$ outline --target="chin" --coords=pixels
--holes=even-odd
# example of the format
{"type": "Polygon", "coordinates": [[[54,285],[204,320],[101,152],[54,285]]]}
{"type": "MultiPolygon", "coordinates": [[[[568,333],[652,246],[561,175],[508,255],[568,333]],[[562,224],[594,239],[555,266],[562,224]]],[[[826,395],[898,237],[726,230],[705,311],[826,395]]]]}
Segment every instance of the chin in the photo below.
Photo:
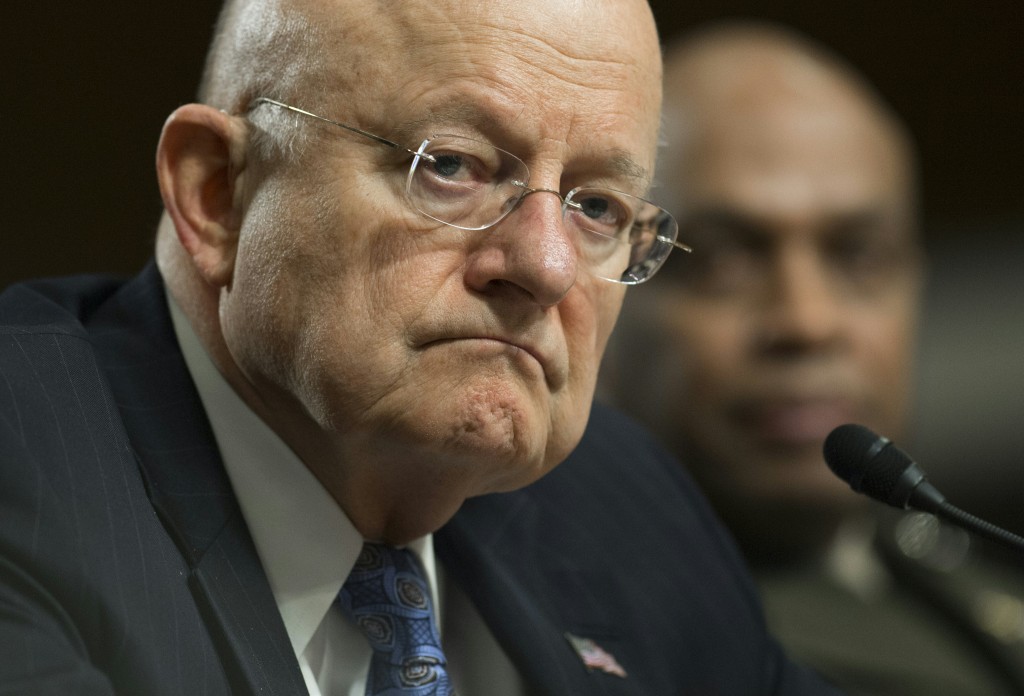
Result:
{"type": "Polygon", "coordinates": [[[545,400],[546,395],[538,395],[514,380],[500,379],[484,379],[465,384],[431,407],[439,410],[438,417],[448,421],[441,432],[445,448],[465,449],[487,453],[499,458],[519,456],[542,447],[550,426],[549,416],[550,402],[545,400]]]}
{"type": "Polygon", "coordinates": [[[518,415],[498,410],[480,414],[474,414],[474,418],[464,420],[452,426],[442,445],[442,449],[446,456],[466,461],[473,465],[493,467],[510,471],[528,470],[540,468],[544,449],[536,427],[528,427],[518,415]]]}
{"type": "MultiPolygon", "coordinates": [[[[473,410],[470,418],[464,418],[451,428],[442,446],[441,462],[450,467],[458,461],[464,475],[478,477],[479,494],[511,491],[529,485],[544,476],[568,456],[572,448],[564,433],[552,432],[552,423],[528,411],[496,407],[492,404],[489,408],[473,410]]],[[[577,437],[571,440],[572,446],[578,441],[577,437]]]]}

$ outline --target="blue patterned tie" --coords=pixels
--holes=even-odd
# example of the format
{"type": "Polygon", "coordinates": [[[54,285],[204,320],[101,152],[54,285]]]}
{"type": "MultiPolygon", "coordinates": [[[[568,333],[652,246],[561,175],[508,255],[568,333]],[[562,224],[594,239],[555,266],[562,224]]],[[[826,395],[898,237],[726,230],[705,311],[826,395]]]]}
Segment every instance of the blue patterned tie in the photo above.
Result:
{"type": "Polygon", "coordinates": [[[366,690],[366,696],[450,696],[454,693],[446,669],[446,662],[441,647],[429,590],[418,561],[411,551],[366,542],[354,567],[339,594],[340,606],[367,637],[373,650],[366,690]]]}

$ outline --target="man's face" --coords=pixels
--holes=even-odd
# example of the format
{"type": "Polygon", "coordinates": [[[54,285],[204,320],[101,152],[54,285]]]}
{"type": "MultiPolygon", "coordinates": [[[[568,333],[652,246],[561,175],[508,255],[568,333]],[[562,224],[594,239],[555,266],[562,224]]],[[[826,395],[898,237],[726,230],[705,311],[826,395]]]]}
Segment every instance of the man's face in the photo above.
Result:
{"type": "Polygon", "coordinates": [[[824,467],[821,451],[823,439],[836,425],[856,421],[893,435],[904,426],[919,280],[908,173],[893,138],[854,100],[764,98],[724,113],[698,130],[682,153],[673,177],[664,183],[680,196],[681,239],[694,246],[693,256],[670,262],[656,281],[664,340],[676,353],[668,359],[680,380],[665,422],[676,442],[693,453],[687,462],[718,503],[755,514],[757,510],[835,512],[853,505],[856,497],[824,467]]]}
{"type": "MultiPolygon", "coordinates": [[[[326,124],[277,112],[252,116],[263,128],[303,128],[312,142],[294,162],[270,162],[248,175],[247,203],[233,281],[222,300],[221,318],[231,355],[270,412],[283,414],[284,430],[309,433],[315,448],[326,433],[345,477],[381,476],[421,466],[469,495],[524,486],[561,461],[577,443],[587,419],[599,360],[621,304],[623,287],[589,275],[579,264],[574,241],[562,226],[560,201],[552,194],[534,193],[496,227],[469,232],[438,224],[415,211],[403,197],[410,156],[326,124]]],[[[657,50],[641,7],[597,9],[582,20],[556,14],[561,2],[516,7],[516,17],[507,20],[480,3],[398,3],[383,26],[377,14],[336,19],[326,8],[316,20],[326,31],[327,70],[306,93],[280,96],[298,106],[392,139],[413,150],[433,134],[453,134],[485,141],[516,154],[530,167],[530,186],[566,192],[587,182],[643,194],[647,182],[624,174],[623,157],[649,171],[652,167],[660,94],[657,50]],[[609,28],[616,23],[640,29],[616,32],[609,28]]],[[[301,435],[290,442],[306,456],[301,435]]]]}

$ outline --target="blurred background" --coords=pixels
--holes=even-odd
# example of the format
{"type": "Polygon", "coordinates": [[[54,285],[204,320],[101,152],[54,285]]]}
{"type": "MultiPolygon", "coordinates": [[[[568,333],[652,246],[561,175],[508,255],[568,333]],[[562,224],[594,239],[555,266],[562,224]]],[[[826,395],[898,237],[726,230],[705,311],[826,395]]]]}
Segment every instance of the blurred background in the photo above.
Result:
{"type": "MultiPolygon", "coordinates": [[[[908,123],[921,149],[927,243],[931,260],[930,287],[921,351],[918,424],[910,450],[953,502],[1024,533],[1024,271],[1024,63],[1024,6],[1017,0],[893,0],[888,3],[804,0],[687,2],[653,0],[652,5],[666,40],[700,23],[727,17],[754,17],[785,22],[829,45],[863,71],[908,123]]],[[[160,206],[153,171],[153,155],[163,120],[177,106],[192,100],[219,3],[191,0],[157,3],[110,0],[104,3],[8,3],[0,29],[0,62],[5,103],[0,108],[0,222],[0,287],[22,278],[89,271],[132,273],[148,259],[160,206]]]]}
{"type": "Polygon", "coordinates": [[[771,3],[736,0],[695,3],[652,0],[665,39],[700,23],[728,17],[751,17],[784,22],[827,44],[863,72],[908,124],[921,153],[924,226],[930,269],[920,347],[915,425],[911,442],[901,443],[953,503],[1024,535],[1024,150],[1024,47],[1018,33],[1024,26],[1024,5],[1014,0],[947,0],[937,3],[901,0],[883,4],[841,0],[827,4],[805,0],[776,0],[771,3]]]}

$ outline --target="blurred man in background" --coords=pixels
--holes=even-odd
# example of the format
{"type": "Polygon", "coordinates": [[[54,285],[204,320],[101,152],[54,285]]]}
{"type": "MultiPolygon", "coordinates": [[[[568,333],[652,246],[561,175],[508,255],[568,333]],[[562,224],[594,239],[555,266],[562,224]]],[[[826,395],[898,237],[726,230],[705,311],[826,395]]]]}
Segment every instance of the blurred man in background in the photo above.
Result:
{"type": "MultiPolygon", "coordinates": [[[[623,327],[606,361],[606,389],[611,397],[641,417],[682,457],[739,541],[761,584],[771,625],[792,652],[857,694],[1019,694],[1011,659],[928,602],[900,553],[880,551],[869,501],[852,493],[822,462],[822,442],[834,426],[859,422],[898,440],[906,431],[923,268],[916,207],[916,175],[912,143],[898,119],[861,77],[828,52],[779,27],[743,24],[714,27],[684,40],[667,53],[664,125],[668,145],[659,167],[662,196],[681,223],[681,238],[696,249],[688,264],[666,264],[661,285],[638,288],[628,296],[623,327]]],[[[934,520],[915,517],[901,522],[903,538],[919,537],[922,528],[947,538],[949,530],[931,530],[934,520]]]]}

